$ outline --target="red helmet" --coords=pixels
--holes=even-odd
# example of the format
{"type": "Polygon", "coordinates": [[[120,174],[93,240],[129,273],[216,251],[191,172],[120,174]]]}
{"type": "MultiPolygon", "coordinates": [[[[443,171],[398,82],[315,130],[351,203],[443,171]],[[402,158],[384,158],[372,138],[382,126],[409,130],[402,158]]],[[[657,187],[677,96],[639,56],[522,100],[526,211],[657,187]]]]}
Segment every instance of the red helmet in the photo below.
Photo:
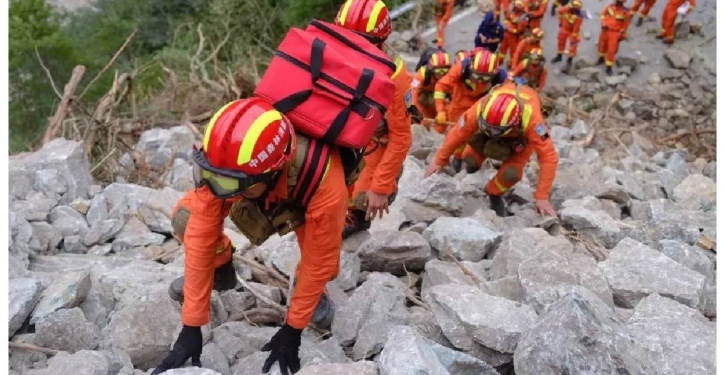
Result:
{"type": "Polygon", "coordinates": [[[438,51],[431,55],[427,65],[428,69],[433,72],[436,77],[444,76],[449,70],[451,66],[451,62],[450,57],[445,51],[438,51]]]}
{"type": "Polygon", "coordinates": [[[288,119],[268,102],[260,98],[252,97],[231,102],[217,111],[210,121],[205,131],[202,148],[194,150],[194,177],[197,187],[207,184],[215,195],[222,198],[239,194],[258,183],[272,181],[291,159],[296,149],[296,141],[294,129],[288,119]]]}
{"type": "Polygon", "coordinates": [[[389,15],[388,8],[382,0],[346,0],[340,9],[335,19],[335,24],[354,31],[364,36],[374,44],[381,44],[389,37],[392,32],[392,21],[389,15]]]}
{"type": "Polygon", "coordinates": [[[532,31],[531,35],[533,36],[535,40],[539,41],[543,39],[544,37],[544,32],[542,29],[538,28],[534,28],[532,31]]]}
{"type": "Polygon", "coordinates": [[[480,102],[478,124],[480,129],[489,136],[495,137],[499,137],[506,134],[519,127],[522,119],[522,109],[516,97],[510,93],[494,90],[485,101],[480,102]]]}
{"type": "Polygon", "coordinates": [[[482,81],[487,81],[492,79],[499,71],[500,62],[496,54],[493,53],[488,50],[482,48],[478,48],[473,50],[469,58],[470,60],[470,70],[472,79],[482,81]]]}
{"type": "Polygon", "coordinates": [[[465,59],[468,56],[469,52],[465,50],[459,50],[455,55],[455,62],[461,61],[465,59]]]}
{"type": "Polygon", "coordinates": [[[543,59],[543,52],[541,48],[533,48],[529,53],[529,57],[528,57],[531,62],[536,64],[540,63],[543,59]]]}
{"type": "Polygon", "coordinates": [[[581,0],[572,0],[569,5],[571,9],[579,10],[582,8],[582,4],[581,0]]]}

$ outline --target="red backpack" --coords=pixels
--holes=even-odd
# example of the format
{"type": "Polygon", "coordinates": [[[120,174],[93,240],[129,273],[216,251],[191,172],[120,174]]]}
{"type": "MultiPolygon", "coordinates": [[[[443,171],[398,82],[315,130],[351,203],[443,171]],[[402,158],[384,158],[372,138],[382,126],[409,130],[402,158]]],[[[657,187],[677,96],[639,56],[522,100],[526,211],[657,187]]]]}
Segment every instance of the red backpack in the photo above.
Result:
{"type": "Polygon", "coordinates": [[[367,146],[394,97],[395,85],[391,78],[397,67],[386,54],[363,37],[349,30],[322,21],[314,20],[303,30],[292,27],[278,47],[276,54],[255,90],[255,95],[268,100],[290,119],[296,131],[325,143],[353,149],[361,149],[367,146]]]}

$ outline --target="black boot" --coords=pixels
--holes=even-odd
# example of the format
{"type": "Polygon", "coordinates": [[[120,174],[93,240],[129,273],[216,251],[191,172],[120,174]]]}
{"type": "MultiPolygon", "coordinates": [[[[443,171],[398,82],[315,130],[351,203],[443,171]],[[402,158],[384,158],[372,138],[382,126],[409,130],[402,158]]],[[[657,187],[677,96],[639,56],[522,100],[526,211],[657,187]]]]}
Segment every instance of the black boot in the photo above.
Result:
{"type": "Polygon", "coordinates": [[[636,23],[636,26],[639,27],[643,24],[643,17],[639,17],[636,23]]]}
{"type": "Polygon", "coordinates": [[[614,74],[611,66],[607,66],[605,71],[608,76],[612,76],[614,74]]]}
{"type": "Polygon", "coordinates": [[[656,39],[660,39],[660,40],[664,38],[664,35],[662,34],[658,34],[657,36],[656,34],[656,39]]]}
{"type": "Polygon", "coordinates": [[[555,63],[557,63],[561,61],[562,61],[562,54],[557,54],[555,58],[550,62],[555,63]]]}
{"type": "Polygon", "coordinates": [[[572,68],[573,60],[570,56],[567,60],[565,67],[562,69],[562,73],[568,74],[572,68]]]}
{"type": "Polygon", "coordinates": [[[605,60],[606,59],[602,56],[598,58],[596,65],[600,65],[604,64],[605,60]]]}
{"type": "Polygon", "coordinates": [[[365,230],[369,229],[371,225],[370,221],[365,220],[365,212],[357,209],[349,210],[347,215],[344,229],[342,234],[342,238],[344,239],[355,233],[365,230]]]}
{"type": "MultiPolygon", "coordinates": [[[[215,269],[213,289],[219,292],[232,289],[236,286],[237,282],[236,273],[233,263],[233,257],[228,262],[215,269]]],[[[184,276],[182,276],[174,280],[169,286],[168,293],[171,299],[180,303],[183,303],[184,276]]],[[[232,246],[232,257],[236,249],[232,246]]]]}
{"type": "Polygon", "coordinates": [[[334,318],[335,312],[335,307],[333,302],[326,292],[323,292],[317,305],[314,311],[311,319],[311,323],[315,325],[319,329],[329,329],[331,325],[334,318]]]}
{"type": "Polygon", "coordinates": [[[459,173],[461,171],[462,167],[462,160],[454,157],[452,161],[451,160],[451,165],[455,172],[455,173],[459,173]]]}
{"type": "Polygon", "coordinates": [[[556,14],[556,8],[557,8],[556,6],[552,4],[551,11],[551,16],[555,16],[556,14]]]}
{"type": "Polygon", "coordinates": [[[500,196],[489,195],[490,207],[496,214],[497,216],[501,217],[505,217],[506,215],[505,206],[502,197],[500,196]]]}

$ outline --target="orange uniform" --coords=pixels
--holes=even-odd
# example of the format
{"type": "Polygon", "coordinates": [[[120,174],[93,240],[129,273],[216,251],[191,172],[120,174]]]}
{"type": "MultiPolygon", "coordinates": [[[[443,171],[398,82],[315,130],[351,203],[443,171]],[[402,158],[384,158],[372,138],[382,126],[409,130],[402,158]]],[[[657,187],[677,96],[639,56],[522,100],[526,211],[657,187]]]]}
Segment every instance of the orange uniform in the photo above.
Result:
{"type": "Polygon", "coordinates": [[[631,15],[633,16],[639,11],[640,7],[644,6],[643,7],[641,13],[640,11],[640,16],[641,18],[645,18],[649,13],[649,12],[654,5],[656,1],[657,0],[635,0],[635,1],[631,9],[631,15]]]}
{"type": "MultiPolygon", "coordinates": [[[[326,284],[338,274],[342,237],[329,234],[342,232],[346,213],[347,192],[342,164],[338,154],[334,151],[327,172],[307,207],[305,215],[306,224],[295,229],[301,252],[301,259],[296,272],[296,287],[291,300],[286,323],[295,328],[302,329],[306,327],[320,298],[326,284]]],[[[189,326],[203,326],[210,321],[210,298],[214,281],[214,268],[227,262],[231,255],[229,238],[223,233],[224,219],[229,215],[232,204],[243,198],[217,199],[207,185],[188,192],[177,204],[174,214],[182,207],[191,211],[182,240],[186,252],[184,292],[184,303],[182,307],[182,322],[189,326]]],[[[284,170],[279,181],[267,198],[268,203],[286,199],[288,195],[287,174],[284,170]]]]}
{"type": "Polygon", "coordinates": [[[411,120],[408,114],[408,104],[406,97],[411,92],[411,76],[405,67],[404,61],[399,58],[395,60],[397,68],[392,78],[396,87],[393,101],[386,113],[387,133],[383,132],[376,144],[372,143],[369,147],[375,150],[365,156],[365,164],[357,181],[353,186],[348,206],[353,209],[355,198],[364,193],[369,189],[378,194],[389,196],[397,191],[397,180],[400,174],[403,163],[412,144],[412,135],[411,120]]]}
{"type": "Polygon", "coordinates": [[[548,0],[529,0],[527,4],[528,12],[530,17],[529,26],[532,29],[541,27],[541,23],[543,20],[544,15],[548,6],[548,0]]]}
{"type": "MultiPolygon", "coordinates": [[[[538,200],[548,200],[558,166],[558,155],[550,137],[541,112],[541,104],[538,94],[530,87],[522,86],[519,94],[524,103],[524,108],[520,132],[513,132],[501,138],[510,140],[521,139],[523,148],[504,161],[494,178],[487,183],[486,190],[489,195],[500,196],[516,184],[522,178],[525,167],[533,153],[536,152],[540,168],[538,183],[534,198],[538,200]]],[[[471,138],[480,133],[478,122],[479,115],[483,109],[481,104],[485,101],[485,97],[475,105],[470,107],[459,121],[459,126],[454,126],[447,135],[443,144],[437,153],[434,161],[437,165],[444,166],[449,163],[449,158],[456,149],[466,144],[471,138]]],[[[473,157],[479,167],[485,161],[485,157],[469,145],[465,145],[464,158],[473,157]]],[[[495,95],[499,92],[515,93],[518,87],[512,82],[506,82],[489,95],[495,95]]]]}
{"type": "Polygon", "coordinates": [[[526,37],[521,40],[518,44],[512,58],[511,65],[514,67],[518,66],[522,58],[526,58],[528,54],[532,49],[537,48],[542,48],[542,44],[540,40],[537,40],[533,37],[526,37]]]}
{"type": "Polygon", "coordinates": [[[668,43],[673,43],[675,36],[675,24],[677,16],[677,9],[682,6],[685,2],[689,2],[688,12],[691,12],[694,8],[696,4],[695,0],[669,0],[663,12],[662,19],[662,30],[660,36],[663,37],[664,41],[668,43]]]}
{"type": "Polygon", "coordinates": [[[573,11],[571,7],[568,5],[558,9],[559,23],[557,54],[561,55],[565,52],[567,41],[568,39],[569,45],[568,56],[571,58],[576,57],[578,44],[581,40],[580,31],[584,16],[580,10],[573,11]]]}
{"type": "Polygon", "coordinates": [[[453,9],[455,2],[454,0],[436,0],[434,7],[434,12],[435,20],[437,28],[437,46],[444,47],[445,29],[453,13],[453,9]]]}
{"type": "Polygon", "coordinates": [[[505,10],[509,9],[511,0],[494,0],[494,8],[496,16],[499,17],[502,9],[505,10]]]}
{"type": "Polygon", "coordinates": [[[464,75],[463,61],[458,61],[453,65],[448,73],[436,83],[434,96],[436,109],[437,112],[446,111],[447,115],[448,121],[454,122],[472,105],[480,98],[486,94],[492,87],[505,79],[505,71],[501,70],[504,75],[502,79],[483,83],[474,81],[464,75]],[[450,95],[450,103],[446,109],[446,98],[450,95]]]}
{"type": "Polygon", "coordinates": [[[429,70],[427,66],[423,66],[418,71],[411,84],[413,103],[421,112],[426,118],[434,118],[436,115],[435,101],[433,99],[433,95],[437,81],[433,73],[429,70]]]}
{"type": "Polygon", "coordinates": [[[502,60],[505,60],[507,53],[511,59],[512,58],[521,37],[526,29],[528,23],[524,17],[526,13],[525,9],[521,11],[510,10],[505,12],[504,26],[505,30],[503,40],[500,46],[499,55],[502,60]]]}
{"type": "Polygon", "coordinates": [[[614,3],[606,6],[602,12],[601,19],[602,30],[600,36],[598,44],[599,57],[605,57],[606,66],[611,68],[614,64],[620,41],[626,37],[628,28],[631,18],[629,11],[622,3],[614,3]]]}
{"type": "Polygon", "coordinates": [[[529,59],[525,59],[520,62],[512,72],[512,77],[521,77],[527,79],[527,85],[535,89],[540,93],[543,89],[547,80],[548,71],[543,62],[536,64],[531,63],[529,59]]]}

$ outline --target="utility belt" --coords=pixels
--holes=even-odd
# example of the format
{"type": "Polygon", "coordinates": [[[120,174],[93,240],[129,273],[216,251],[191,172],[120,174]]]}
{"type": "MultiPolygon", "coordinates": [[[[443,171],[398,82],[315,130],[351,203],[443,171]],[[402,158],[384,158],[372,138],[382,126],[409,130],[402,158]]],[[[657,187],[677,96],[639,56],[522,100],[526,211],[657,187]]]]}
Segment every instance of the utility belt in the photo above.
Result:
{"type": "Polygon", "coordinates": [[[475,151],[489,159],[501,161],[505,161],[515,154],[522,152],[526,145],[526,140],[522,137],[504,137],[496,139],[487,136],[482,132],[477,132],[469,141],[468,143],[475,151]]]}

